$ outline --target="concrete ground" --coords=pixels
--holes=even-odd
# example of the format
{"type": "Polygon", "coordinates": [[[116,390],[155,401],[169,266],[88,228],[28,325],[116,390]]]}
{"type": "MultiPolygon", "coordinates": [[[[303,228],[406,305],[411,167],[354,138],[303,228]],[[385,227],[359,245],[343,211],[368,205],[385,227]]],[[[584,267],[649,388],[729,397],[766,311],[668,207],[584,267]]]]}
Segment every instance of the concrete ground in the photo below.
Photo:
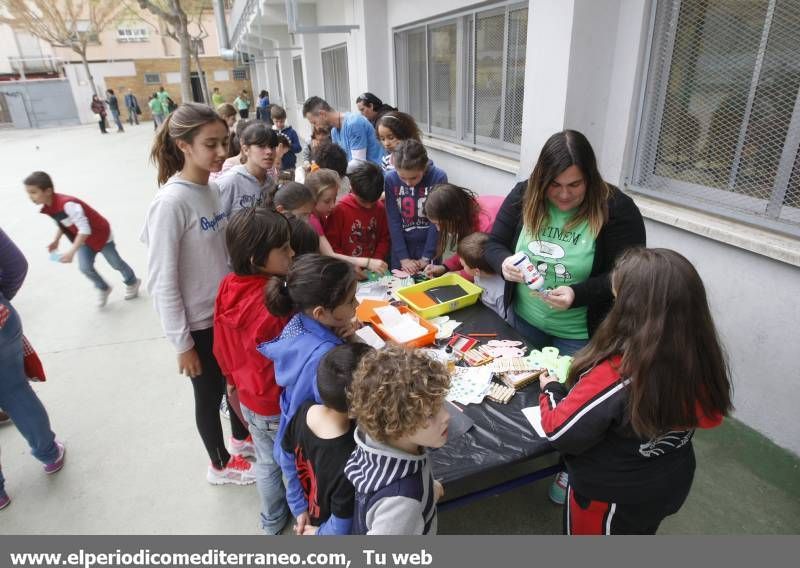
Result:
{"type": "MultiPolygon", "coordinates": [[[[51,263],[45,248],[55,232],[51,219],[37,213],[20,182],[30,172],[41,168],[52,175],[58,190],[82,197],[110,219],[119,252],[143,277],[146,249],[137,241],[146,209],[156,189],[154,167],[147,162],[153,124],[145,124],[102,136],[95,125],[45,130],[0,130],[3,164],[0,182],[0,225],[24,251],[30,264],[29,277],[14,302],[21,315],[25,330],[44,362],[49,381],[34,387],[49,411],[53,429],[68,448],[66,467],[55,476],[46,476],[13,425],[0,427],[1,460],[12,504],[0,513],[0,534],[259,534],[257,523],[259,503],[255,487],[213,487],[204,480],[207,459],[194,425],[191,387],[177,374],[173,350],[164,338],[149,298],[122,301],[123,286],[118,275],[99,257],[97,267],[115,287],[107,308],[96,310],[94,290],[74,265],[51,263]]],[[[696,434],[698,469],[694,488],[684,509],[664,523],[661,533],[800,533],[800,461],[733,420],[720,429],[696,434]]],[[[547,534],[560,532],[560,509],[546,501],[547,483],[542,482],[440,516],[441,533],[547,534]]]]}

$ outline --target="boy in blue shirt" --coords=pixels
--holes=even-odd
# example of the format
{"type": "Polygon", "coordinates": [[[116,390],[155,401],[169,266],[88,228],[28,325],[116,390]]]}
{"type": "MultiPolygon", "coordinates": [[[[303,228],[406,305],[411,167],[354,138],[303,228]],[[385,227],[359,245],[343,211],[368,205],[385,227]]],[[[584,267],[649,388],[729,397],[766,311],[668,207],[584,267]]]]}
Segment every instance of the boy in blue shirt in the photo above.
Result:
{"type": "Polygon", "coordinates": [[[287,116],[284,108],[278,105],[271,105],[270,113],[273,124],[273,129],[287,137],[291,144],[289,151],[284,154],[282,158],[280,167],[281,171],[291,171],[293,174],[296,164],[296,154],[302,151],[302,147],[297,132],[290,126],[286,126],[286,120],[287,116]]]}

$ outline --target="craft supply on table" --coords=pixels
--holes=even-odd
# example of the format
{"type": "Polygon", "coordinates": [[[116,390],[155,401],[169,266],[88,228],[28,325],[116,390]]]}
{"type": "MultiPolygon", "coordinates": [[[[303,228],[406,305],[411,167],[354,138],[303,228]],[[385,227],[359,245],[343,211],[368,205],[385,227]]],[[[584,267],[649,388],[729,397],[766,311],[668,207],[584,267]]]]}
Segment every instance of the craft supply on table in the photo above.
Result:
{"type": "Polygon", "coordinates": [[[418,316],[405,306],[396,307],[392,305],[374,307],[374,315],[370,318],[369,322],[383,339],[410,347],[423,347],[434,342],[436,327],[418,316]]]}
{"type": "Polygon", "coordinates": [[[539,377],[544,370],[538,370],[534,371],[510,372],[499,374],[499,380],[504,384],[517,390],[521,389],[538,380],[539,377]]]}
{"type": "Polygon", "coordinates": [[[540,290],[544,287],[545,281],[535,265],[530,260],[526,253],[521,251],[512,256],[509,261],[522,272],[524,282],[529,289],[534,290],[540,290]]]}
{"type": "Polygon", "coordinates": [[[546,347],[541,350],[534,350],[526,357],[505,357],[496,359],[492,362],[491,367],[495,373],[517,372],[541,370],[546,370],[552,375],[558,378],[559,382],[565,383],[573,357],[560,355],[558,349],[553,347],[546,347]]]}
{"type": "Polygon", "coordinates": [[[358,339],[364,343],[376,349],[382,349],[386,344],[371,326],[364,326],[356,330],[355,334],[358,339]]]}
{"type": "Polygon", "coordinates": [[[485,367],[456,367],[454,372],[451,377],[451,387],[446,399],[455,402],[463,404],[480,404],[492,383],[492,374],[491,370],[485,367]]]}
{"type": "Polygon", "coordinates": [[[492,382],[486,395],[488,399],[501,404],[507,404],[515,394],[516,390],[500,383],[492,382]]]}
{"type": "Polygon", "coordinates": [[[482,292],[481,288],[454,273],[448,273],[443,276],[396,290],[395,296],[408,304],[410,308],[426,318],[433,318],[471,305],[477,302],[482,292]],[[427,300],[421,305],[414,302],[409,296],[419,299],[418,293],[422,293],[427,299],[436,302],[431,306],[427,300]]]}
{"type": "Polygon", "coordinates": [[[526,347],[522,341],[504,340],[491,340],[480,347],[482,351],[492,358],[507,358],[524,357],[526,352],[526,347]]]}
{"type": "Polygon", "coordinates": [[[440,316],[435,318],[430,319],[429,322],[437,327],[436,339],[446,339],[451,337],[456,329],[463,323],[446,316],[440,316]]]}
{"type": "Polygon", "coordinates": [[[450,417],[447,429],[448,429],[448,440],[453,440],[458,438],[467,432],[474,426],[474,422],[470,417],[465,414],[461,408],[457,407],[455,403],[447,401],[445,403],[445,407],[450,417]]]}
{"type": "Polygon", "coordinates": [[[543,438],[547,437],[542,425],[541,418],[541,411],[539,405],[522,409],[522,412],[525,417],[531,424],[536,434],[543,438]]]}

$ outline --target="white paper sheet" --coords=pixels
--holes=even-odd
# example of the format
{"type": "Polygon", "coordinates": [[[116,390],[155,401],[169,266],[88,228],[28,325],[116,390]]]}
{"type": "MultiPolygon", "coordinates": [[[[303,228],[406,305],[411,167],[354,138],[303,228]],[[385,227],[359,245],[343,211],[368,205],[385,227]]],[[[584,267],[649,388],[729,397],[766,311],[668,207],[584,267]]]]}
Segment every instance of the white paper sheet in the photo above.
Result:
{"type": "Polygon", "coordinates": [[[538,436],[542,438],[546,438],[546,435],[543,429],[541,421],[541,412],[539,406],[535,406],[522,409],[522,412],[528,421],[530,422],[538,436]]]}

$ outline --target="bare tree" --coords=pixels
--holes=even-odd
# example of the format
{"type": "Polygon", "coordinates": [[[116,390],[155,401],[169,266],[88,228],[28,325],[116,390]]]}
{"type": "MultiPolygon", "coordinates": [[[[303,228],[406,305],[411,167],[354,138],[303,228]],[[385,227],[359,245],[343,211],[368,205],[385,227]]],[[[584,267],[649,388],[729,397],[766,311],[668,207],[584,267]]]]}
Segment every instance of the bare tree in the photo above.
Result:
{"type": "Polygon", "coordinates": [[[163,27],[154,26],[161,34],[171,38],[179,44],[180,49],[181,96],[183,101],[192,101],[191,78],[191,60],[194,59],[195,66],[198,74],[204,99],[210,103],[207,84],[202,69],[199,56],[199,47],[208,34],[203,25],[204,12],[212,6],[209,0],[135,0],[140,7],[155,15],[161,20],[163,27]],[[191,28],[197,28],[196,32],[191,28]]]}
{"type": "Polygon", "coordinates": [[[0,0],[0,5],[8,16],[0,16],[0,22],[22,29],[56,47],[68,48],[80,56],[86,72],[88,80],[95,95],[99,95],[87,59],[87,48],[90,43],[96,41],[100,34],[114,19],[120,8],[118,2],[111,0],[65,0],[61,2],[42,0],[0,0]]]}

